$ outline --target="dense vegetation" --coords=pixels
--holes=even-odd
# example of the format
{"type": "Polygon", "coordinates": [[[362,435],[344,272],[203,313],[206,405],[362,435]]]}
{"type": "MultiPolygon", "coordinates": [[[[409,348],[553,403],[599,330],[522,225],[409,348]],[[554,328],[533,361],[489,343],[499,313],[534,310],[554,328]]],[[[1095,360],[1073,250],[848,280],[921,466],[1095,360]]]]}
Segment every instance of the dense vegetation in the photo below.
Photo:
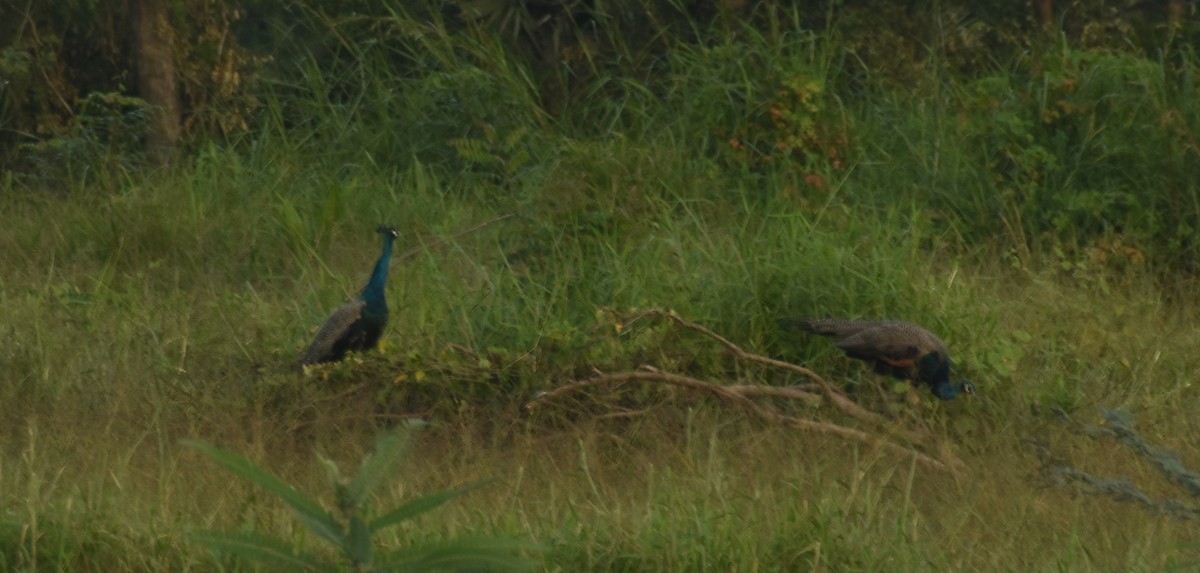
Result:
{"type": "MultiPolygon", "coordinates": [[[[382,430],[415,413],[433,421],[397,484],[380,489],[378,507],[493,476],[499,480],[378,539],[388,550],[466,533],[533,540],[546,570],[1020,570],[1152,571],[1200,562],[1187,476],[1159,469],[1197,465],[1197,273],[1200,269],[1200,108],[1194,3],[1006,3],[691,3],[652,0],[488,2],[163,2],[4,4],[0,27],[0,163],[0,525],[0,570],[246,570],[240,562],[212,557],[188,533],[208,529],[260,532],[320,553],[280,504],[215,469],[179,440],[204,440],[245,456],[312,492],[326,479],[313,450],[351,468],[382,430]],[[802,379],[737,361],[711,340],[657,321],[623,322],[648,307],[670,309],[755,353],[803,363],[867,402],[854,388],[873,377],[828,345],[779,329],[778,317],[831,315],[908,318],[940,334],[979,394],[941,404],[927,395],[887,407],[900,426],[928,428],[968,465],[961,474],[931,470],[885,450],[763,422],[720,400],[650,385],[603,389],[524,410],[535,395],[592,373],[652,367],[718,383],[788,385],[802,379]],[[379,350],[300,374],[293,363],[329,310],[360,285],[377,253],[380,222],[401,228],[388,296],[393,315],[379,350]],[[126,11],[149,3],[166,8],[181,106],[178,138],[152,137],[160,112],[135,91],[128,61],[145,62],[120,35],[126,11]],[[1115,501],[1128,484],[1150,503],[1115,501]],[[1128,426],[1153,446],[1129,449],[1128,426]]],[[[798,416],[838,423],[829,408],[788,404],[798,416]]]]}

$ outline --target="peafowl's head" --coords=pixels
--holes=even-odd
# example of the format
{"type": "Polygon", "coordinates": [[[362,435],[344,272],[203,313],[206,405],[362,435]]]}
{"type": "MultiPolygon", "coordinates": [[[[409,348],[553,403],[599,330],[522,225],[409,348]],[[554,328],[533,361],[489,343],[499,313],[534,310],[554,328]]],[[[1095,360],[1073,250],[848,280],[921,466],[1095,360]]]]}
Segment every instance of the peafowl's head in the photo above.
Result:
{"type": "Polygon", "coordinates": [[[975,387],[970,381],[964,380],[956,384],[945,382],[932,385],[932,391],[934,395],[943,400],[949,400],[954,398],[963,393],[972,394],[975,392],[975,387]]]}
{"type": "Polygon", "coordinates": [[[929,383],[934,394],[939,398],[945,400],[953,399],[961,394],[975,394],[975,386],[968,380],[963,380],[957,383],[950,383],[950,362],[948,358],[936,352],[931,352],[922,357],[919,363],[920,376],[929,383]]]}
{"type": "Polygon", "coordinates": [[[399,231],[391,226],[382,225],[377,229],[377,233],[378,232],[386,237],[395,238],[399,237],[399,231]]]}

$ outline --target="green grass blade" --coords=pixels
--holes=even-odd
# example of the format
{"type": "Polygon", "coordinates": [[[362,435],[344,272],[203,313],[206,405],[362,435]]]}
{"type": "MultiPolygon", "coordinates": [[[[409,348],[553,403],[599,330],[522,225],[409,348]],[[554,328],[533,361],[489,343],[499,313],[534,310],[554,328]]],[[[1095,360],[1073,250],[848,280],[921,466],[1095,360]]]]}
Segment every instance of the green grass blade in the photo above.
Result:
{"type": "Polygon", "coordinates": [[[291,546],[279,540],[254,533],[233,533],[200,531],[190,534],[193,538],[213,551],[227,553],[241,558],[288,571],[299,571],[325,573],[335,573],[337,568],[320,562],[314,555],[295,552],[291,546]]]}
{"type": "Polygon", "coordinates": [[[346,489],[349,496],[348,501],[356,507],[362,503],[370,492],[381,482],[394,474],[400,465],[411,441],[412,432],[425,424],[418,420],[411,420],[393,431],[382,434],[377,437],[373,453],[365,459],[357,475],[347,484],[346,489]]]}
{"type": "Polygon", "coordinates": [[[378,572],[399,571],[410,573],[472,569],[482,569],[490,571],[529,571],[536,567],[536,562],[518,556],[519,551],[537,549],[532,545],[522,541],[471,536],[394,552],[380,559],[374,570],[378,572]]]}
{"type": "Polygon", "coordinates": [[[370,564],[373,558],[371,537],[371,533],[366,524],[359,516],[351,517],[349,532],[345,549],[345,556],[355,564],[370,564]]]}
{"type": "Polygon", "coordinates": [[[423,496],[405,503],[371,522],[369,531],[376,532],[387,527],[409,520],[416,516],[436,508],[461,495],[489,484],[496,480],[486,480],[458,489],[443,491],[423,496]]]}
{"type": "Polygon", "coordinates": [[[203,442],[184,439],[182,443],[203,453],[231,472],[263,488],[279,497],[298,512],[300,520],[316,534],[341,547],[344,541],[344,536],[340,526],[331,514],[314,501],[299,492],[287,483],[245,458],[203,442]]]}

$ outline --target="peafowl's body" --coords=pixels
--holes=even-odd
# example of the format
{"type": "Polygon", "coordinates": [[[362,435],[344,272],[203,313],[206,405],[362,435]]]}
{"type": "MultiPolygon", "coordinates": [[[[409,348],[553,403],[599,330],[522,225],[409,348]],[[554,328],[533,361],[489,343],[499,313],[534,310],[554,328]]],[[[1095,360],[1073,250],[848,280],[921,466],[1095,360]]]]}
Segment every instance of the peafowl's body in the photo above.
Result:
{"type": "Polygon", "coordinates": [[[314,364],[341,360],[350,351],[364,351],[375,347],[388,321],[389,315],[385,295],[385,288],[394,239],[398,236],[398,231],[390,227],[382,226],[377,231],[383,235],[382,252],[366,285],[355,299],[339,307],[327,320],[301,357],[301,364],[314,364]]]}
{"type": "Polygon", "coordinates": [[[835,338],[837,347],[849,357],[870,363],[878,374],[928,385],[938,398],[949,400],[963,393],[974,393],[974,386],[968,381],[950,382],[951,363],[946,346],[936,335],[917,325],[902,321],[829,319],[786,321],[808,332],[835,338]]]}

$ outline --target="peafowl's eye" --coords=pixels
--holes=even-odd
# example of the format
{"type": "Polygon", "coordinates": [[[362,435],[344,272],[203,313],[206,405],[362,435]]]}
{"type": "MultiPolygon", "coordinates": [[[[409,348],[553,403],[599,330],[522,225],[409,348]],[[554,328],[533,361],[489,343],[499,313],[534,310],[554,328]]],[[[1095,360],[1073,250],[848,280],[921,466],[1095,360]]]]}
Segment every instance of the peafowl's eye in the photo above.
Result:
{"type": "Polygon", "coordinates": [[[975,394],[975,386],[969,381],[963,381],[963,391],[968,394],[975,394]]]}

